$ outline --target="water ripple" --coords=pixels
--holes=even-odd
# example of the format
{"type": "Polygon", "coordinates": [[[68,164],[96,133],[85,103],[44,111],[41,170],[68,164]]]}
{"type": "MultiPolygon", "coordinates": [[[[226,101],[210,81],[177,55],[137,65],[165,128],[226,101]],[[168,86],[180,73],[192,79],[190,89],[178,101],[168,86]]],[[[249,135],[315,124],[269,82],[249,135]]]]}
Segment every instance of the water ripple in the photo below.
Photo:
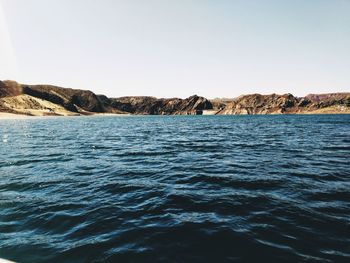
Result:
{"type": "Polygon", "coordinates": [[[350,115],[314,116],[284,116],[169,116],[87,117],[5,120],[0,123],[0,257],[23,262],[260,262],[348,262],[350,257],[350,139],[350,115]]]}

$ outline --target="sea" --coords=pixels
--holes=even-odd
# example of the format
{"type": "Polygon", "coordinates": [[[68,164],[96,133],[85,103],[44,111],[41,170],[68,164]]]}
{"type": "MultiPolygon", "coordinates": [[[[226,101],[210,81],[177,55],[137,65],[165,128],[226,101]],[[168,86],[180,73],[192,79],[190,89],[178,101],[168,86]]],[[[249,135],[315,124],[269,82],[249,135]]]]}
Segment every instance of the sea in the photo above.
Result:
{"type": "Polygon", "coordinates": [[[16,120],[0,120],[0,257],[17,262],[252,262],[350,262],[350,115],[269,115],[265,116],[102,116],[25,118],[16,120]]]}

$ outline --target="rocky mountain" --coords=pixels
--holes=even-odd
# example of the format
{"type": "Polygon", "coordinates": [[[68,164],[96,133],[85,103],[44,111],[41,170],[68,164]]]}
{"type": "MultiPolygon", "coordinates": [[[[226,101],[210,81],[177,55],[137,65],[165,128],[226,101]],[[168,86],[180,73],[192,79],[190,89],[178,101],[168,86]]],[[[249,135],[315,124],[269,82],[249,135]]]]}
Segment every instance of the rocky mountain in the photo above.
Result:
{"type": "Polygon", "coordinates": [[[0,83],[0,111],[22,114],[35,115],[75,115],[80,114],[87,115],[97,113],[139,114],[154,115],[162,114],[167,115],[201,114],[203,110],[212,109],[212,105],[210,101],[204,98],[195,95],[185,99],[174,98],[170,99],[159,99],[152,97],[132,97],[110,98],[103,95],[97,95],[91,91],[66,88],[48,85],[23,85],[13,81],[4,81],[0,83]]]}
{"type": "Polygon", "coordinates": [[[300,113],[298,114],[307,113],[350,113],[350,93],[333,93],[331,94],[312,94],[302,98],[295,97],[291,94],[278,95],[276,94],[266,95],[254,94],[241,96],[226,104],[218,110],[217,114],[293,114],[300,113]]]}
{"type": "Polygon", "coordinates": [[[243,95],[234,99],[217,99],[211,100],[195,95],[185,99],[176,98],[162,99],[153,97],[141,96],[113,98],[109,98],[103,95],[97,95],[91,91],[67,88],[63,88],[49,85],[27,85],[19,84],[14,81],[0,81],[0,112],[5,112],[32,115],[87,115],[101,113],[152,115],[187,115],[210,114],[283,114],[314,113],[318,114],[327,113],[350,113],[350,93],[310,94],[304,97],[296,97],[291,94],[278,95],[278,94],[265,95],[257,94],[243,95]]]}

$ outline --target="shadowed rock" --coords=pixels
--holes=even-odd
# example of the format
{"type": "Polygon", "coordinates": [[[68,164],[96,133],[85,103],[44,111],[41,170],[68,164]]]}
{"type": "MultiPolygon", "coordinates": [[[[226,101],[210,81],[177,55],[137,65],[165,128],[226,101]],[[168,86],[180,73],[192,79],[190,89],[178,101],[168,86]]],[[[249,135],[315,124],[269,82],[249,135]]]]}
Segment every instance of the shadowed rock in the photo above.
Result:
{"type": "Polygon", "coordinates": [[[16,96],[22,94],[22,86],[16,82],[14,81],[0,81],[0,99],[1,97],[16,96]]]}
{"type": "Polygon", "coordinates": [[[124,97],[111,99],[111,106],[120,110],[136,114],[163,115],[189,115],[187,114],[193,115],[200,114],[204,110],[213,108],[211,102],[205,98],[195,95],[185,99],[174,98],[168,99],[158,99],[154,97],[124,97]]]}
{"type": "Polygon", "coordinates": [[[269,95],[251,94],[253,95],[247,95],[241,96],[226,105],[223,110],[220,111],[219,114],[265,114],[282,113],[286,112],[290,108],[294,107],[298,102],[298,101],[294,96],[290,94],[279,95],[275,94],[269,95]]]}
{"type": "Polygon", "coordinates": [[[70,111],[77,112],[82,111],[80,110],[91,112],[105,112],[105,110],[102,103],[99,99],[93,92],[86,90],[77,90],[53,86],[43,85],[37,85],[33,86],[23,85],[23,93],[28,95],[46,100],[56,104],[62,105],[66,109],[70,111]]]}
{"type": "Polygon", "coordinates": [[[307,99],[313,103],[316,107],[320,108],[333,106],[340,105],[346,105],[344,106],[350,107],[350,93],[329,93],[327,94],[310,94],[305,97],[307,99]]]}

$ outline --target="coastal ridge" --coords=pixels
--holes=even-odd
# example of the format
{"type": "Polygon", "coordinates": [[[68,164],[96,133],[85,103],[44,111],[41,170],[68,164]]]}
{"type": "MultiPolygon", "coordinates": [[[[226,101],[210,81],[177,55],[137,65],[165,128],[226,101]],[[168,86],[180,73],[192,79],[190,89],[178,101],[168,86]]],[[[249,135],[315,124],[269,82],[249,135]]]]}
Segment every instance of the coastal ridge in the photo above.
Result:
{"type": "Polygon", "coordinates": [[[98,95],[91,91],[87,90],[74,89],[48,85],[27,85],[8,80],[6,81],[0,81],[0,112],[5,113],[17,114],[35,116],[69,116],[103,114],[124,114],[147,115],[224,115],[269,114],[327,114],[350,113],[350,93],[310,94],[304,97],[297,97],[290,94],[286,94],[280,95],[276,94],[264,95],[258,94],[242,95],[236,98],[230,99],[216,99],[210,100],[200,96],[194,95],[185,99],[177,98],[158,98],[147,96],[130,96],[115,98],[110,98],[104,95],[98,95]]]}

